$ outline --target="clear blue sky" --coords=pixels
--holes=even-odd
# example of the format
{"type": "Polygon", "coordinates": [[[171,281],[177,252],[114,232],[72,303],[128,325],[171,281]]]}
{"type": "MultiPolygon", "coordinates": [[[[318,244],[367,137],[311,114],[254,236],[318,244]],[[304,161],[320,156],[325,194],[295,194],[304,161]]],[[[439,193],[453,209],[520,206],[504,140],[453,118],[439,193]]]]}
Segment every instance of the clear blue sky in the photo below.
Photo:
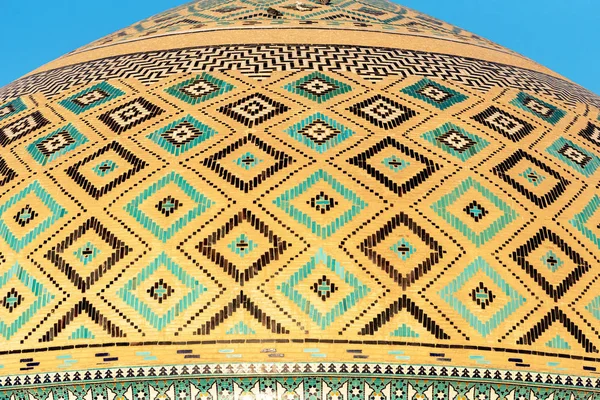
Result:
{"type": "MultiPolygon", "coordinates": [[[[446,21],[512,49],[552,69],[600,95],[600,0],[398,0],[401,4],[446,21]]],[[[3,0],[0,24],[0,87],[36,68],[78,47],[161,11],[188,2],[183,0],[27,0],[23,2],[3,0]]]]}

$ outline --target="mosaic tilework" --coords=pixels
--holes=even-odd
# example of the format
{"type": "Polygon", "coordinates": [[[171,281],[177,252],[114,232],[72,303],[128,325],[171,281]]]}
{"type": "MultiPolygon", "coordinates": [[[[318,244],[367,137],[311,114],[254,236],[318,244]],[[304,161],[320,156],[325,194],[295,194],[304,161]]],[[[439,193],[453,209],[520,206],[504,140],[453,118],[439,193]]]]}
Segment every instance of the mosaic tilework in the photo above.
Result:
{"type": "Polygon", "coordinates": [[[567,187],[572,182],[560,176],[560,174],[522,150],[518,150],[503,162],[494,168],[492,171],[503,179],[524,196],[528,198],[541,208],[547,207],[556,201],[565,191],[567,187]],[[518,175],[513,177],[510,170],[515,168],[520,162],[527,162],[532,164],[518,175]],[[535,189],[548,179],[555,179],[555,185],[549,187],[547,191],[540,193],[535,189]],[[521,178],[525,178],[525,182],[522,182],[521,178]]]}
{"type": "Polygon", "coordinates": [[[159,331],[165,328],[179,312],[183,312],[195,302],[207,289],[201,284],[183,270],[163,252],[150,264],[140,271],[138,275],[130,280],[121,288],[117,292],[117,296],[121,297],[126,304],[132,307],[159,331]],[[177,290],[188,291],[182,298],[170,308],[166,310],[157,312],[153,310],[153,305],[149,303],[154,300],[160,303],[170,297],[175,290],[168,283],[164,283],[162,278],[146,291],[149,296],[143,299],[135,295],[135,291],[139,285],[143,285],[146,280],[155,281],[154,275],[160,267],[164,267],[174,278],[178,280],[177,290]]]}
{"type": "Polygon", "coordinates": [[[600,124],[593,124],[592,122],[588,122],[586,128],[582,130],[579,134],[582,137],[586,139],[591,143],[597,146],[600,145],[600,124]]]}
{"type": "Polygon", "coordinates": [[[492,106],[483,111],[483,112],[472,117],[474,120],[487,127],[503,135],[507,138],[515,142],[519,141],[532,132],[534,127],[529,123],[519,118],[514,116],[507,112],[494,106],[492,106]]]}
{"type": "MultiPolygon", "coordinates": [[[[345,270],[339,262],[324,252],[323,249],[319,249],[309,262],[293,274],[288,280],[276,288],[280,291],[297,305],[302,311],[311,316],[314,322],[324,330],[335,321],[336,317],[341,316],[350,308],[354,307],[356,303],[370,292],[369,288],[350,272],[345,270]],[[323,264],[340,282],[340,285],[347,285],[351,291],[342,288],[347,294],[339,303],[331,304],[331,308],[326,312],[320,311],[299,289],[303,281],[308,280],[312,281],[315,280],[314,271],[319,264],[323,264]]],[[[313,292],[317,293],[322,301],[326,302],[330,299],[330,295],[336,291],[336,286],[328,280],[325,274],[321,279],[317,279],[313,286],[313,292]]]]}
{"type": "Polygon", "coordinates": [[[509,51],[429,17],[382,0],[310,1],[207,0],[171,10],[66,56],[63,67],[26,76],[0,91],[0,330],[0,399],[247,399],[260,398],[311,399],[595,399],[599,394],[600,299],[595,289],[600,279],[599,175],[600,137],[597,96],[536,67],[509,51]],[[274,33],[294,32],[326,38],[342,29],[351,45],[310,44],[272,40],[274,33]],[[445,54],[417,49],[415,37],[447,44],[445,54]],[[487,61],[464,57],[463,46],[486,53],[487,61]],[[386,38],[392,47],[362,46],[369,37],[386,38]],[[174,48],[196,34],[204,47],[174,48]],[[126,49],[156,43],[159,49],[128,54],[126,49]],[[247,45],[232,42],[238,32],[252,36],[247,45]],[[91,60],[67,66],[69,57],[87,57],[91,60]],[[229,44],[210,45],[217,34],[229,44]]]}
{"type": "Polygon", "coordinates": [[[250,128],[260,124],[276,116],[289,110],[287,106],[271,99],[265,95],[260,93],[256,93],[220,108],[219,111],[227,116],[244,125],[250,128]]]}
{"type": "Polygon", "coordinates": [[[214,129],[202,123],[190,115],[173,122],[147,136],[148,138],[173,155],[178,156],[192,149],[217,133],[214,129]]]}
{"type": "Polygon", "coordinates": [[[27,149],[34,159],[43,166],[51,162],[82,145],[89,141],[89,140],[73,126],[70,124],[65,127],[58,130],[44,137],[39,138],[28,146],[27,149]]]}
{"type": "Polygon", "coordinates": [[[466,319],[482,336],[486,336],[525,302],[525,299],[512,287],[503,280],[500,274],[487,263],[483,258],[479,257],[470,264],[452,281],[438,294],[466,319]],[[496,308],[494,304],[496,298],[491,289],[481,282],[478,284],[473,285],[473,279],[479,271],[483,272],[492,281],[495,286],[493,290],[501,291],[510,300],[501,306],[496,308]],[[471,299],[474,303],[466,304],[456,295],[466,285],[474,287],[471,292],[471,299]],[[486,315],[483,321],[479,318],[477,311],[487,309],[491,315],[486,315]]]}
{"type": "MultiPolygon", "coordinates": [[[[127,336],[121,329],[110,321],[94,304],[85,297],[76,303],[56,322],[51,327],[39,340],[41,343],[53,341],[66,333],[64,332],[70,328],[72,323],[76,320],[75,324],[82,323],[81,319],[86,319],[89,327],[95,325],[106,333],[108,337],[117,338],[123,338],[127,336]]],[[[79,327],[71,333],[69,339],[74,340],[80,338],[85,340],[94,339],[96,338],[89,328],[83,325],[79,325],[79,327]]]]}
{"type": "Polygon", "coordinates": [[[464,95],[428,79],[423,79],[415,84],[403,89],[402,92],[416,98],[424,101],[442,110],[443,110],[467,99],[467,96],[464,95]]]}
{"type": "MultiPolygon", "coordinates": [[[[175,172],[171,172],[158,180],[148,187],[141,191],[139,195],[124,207],[124,211],[131,215],[141,226],[151,232],[158,239],[165,242],[169,239],[180,229],[189,223],[193,222],[196,217],[205,212],[214,204],[214,202],[188,183],[185,178],[175,172]],[[183,208],[179,210],[178,202],[174,202],[172,198],[161,198],[160,194],[162,189],[171,185],[175,189],[180,189],[184,195],[181,200],[184,204],[189,202],[192,206],[186,213],[183,208]],[[161,221],[152,218],[146,211],[145,206],[148,203],[156,203],[155,208],[167,218],[174,217],[165,224],[161,224],[161,221]]],[[[152,210],[152,206],[148,207],[152,210]]]]}
{"type": "Polygon", "coordinates": [[[0,106],[0,121],[1,121],[19,113],[27,109],[27,107],[20,98],[18,98],[11,101],[5,103],[0,106]]]}
{"type": "Polygon", "coordinates": [[[569,222],[589,239],[592,240],[600,249],[600,236],[594,232],[594,226],[590,225],[588,228],[588,224],[593,215],[600,209],[600,198],[598,195],[594,195],[586,206],[578,213],[574,217],[574,218],[569,222]]]}
{"type": "Polygon", "coordinates": [[[56,201],[48,191],[41,185],[39,181],[35,181],[22,189],[12,197],[4,201],[0,208],[0,235],[13,251],[19,252],[25,247],[67,214],[69,211],[56,201]],[[40,207],[39,211],[36,211],[27,203],[35,201],[40,207]],[[12,223],[13,220],[22,228],[26,228],[24,232],[12,223]]]}
{"type": "Polygon", "coordinates": [[[67,237],[60,243],[45,254],[44,258],[66,275],[73,284],[83,292],[90,289],[90,287],[123,258],[131,252],[131,248],[113,234],[96,218],[92,217],[67,237]],[[70,255],[76,255],[75,260],[70,255]]]}
{"type": "Polygon", "coordinates": [[[338,122],[321,113],[317,113],[309,117],[295,125],[285,130],[294,139],[320,153],[324,153],[356,133],[338,122]]]}
{"type": "Polygon", "coordinates": [[[11,122],[6,125],[0,127],[0,145],[4,147],[26,136],[39,130],[50,123],[38,110],[33,113],[11,122]]]}
{"type": "MultiPolygon", "coordinates": [[[[513,260],[519,264],[544,290],[548,295],[555,299],[559,299],[580,279],[590,270],[590,266],[579,253],[567,245],[557,234],[544,227],[516,251],[512,255],[513,260]],[[559,274],[557,279],[549,274],[541,268],[536,268],[536,263],[531,262],[531,256],[538,248],[544,244],[548,245],[553,244],[553,246],[559,254],[558,260],[564,259],[568,264],[563,268],[567,269],[566,274],[559,274]],[[564,275],[566,276],[561,280],[564,275]]],[[[546,253],[543,258],[547,263],[550,257],[555,257],[554,253],[546,253]]]]}
{"type": "Polygon", "coordinates": [[[108,193],[145,167],[147,163],[122,146],[119,142],[114,141],[108,144],[96,151],[92,154],[73,164],[68,167],[65,172],[71,179],[91,196],[97,199],[108,193]]]}
{"type": "Polygon", "coordinates": [[[431,207],[437,214],[463,235],[479,247],[495,236],[512,221],[518,218],[519,214],[514,210],[510,206],[491,191],[473,178],[469,177],[458,185],[449,193],[436,202],[431,207]],[[466,207],[465,213],[457,215],[451,211],[451,207],[458,202],[464,202],[464,195],[472,190],[478,192],[484,199],[488,200],[496,212],[496,218],[491,221],[488,220],[487,213],[481,206],[476,203],[469,203],[466,207]],[[483,222],[483,227],[472,228],[469,222],[468,217],[473,219],[476,223],[483,222]]]}
{"type": "MultiPolygon", "coordinates": [[[[316,236],[325,239],[340,229],[369,205],[355,193],[341,184],[332,176],[323,170],[318,170],[297,186],[287,190],[273,201],[274,206],[280,208],[298,223],[306,225],[316,236]],[[336,211],[337,217],[329,223],[324,224],[312,216],[313,213],[309,211],[304,211],[293,203],[295,199],[301,197],[306,193],[311,191],[313,187],[321,183],[323,183],[332,196],[337,196],[349,203],[349,209],[336,211]]],[[[320,212],[320,203],[318,198],[315,202],[311,202],[310,206],[320,212]]],[[[328,207],[328,212],[332,207],[328,207]]]]}
{"type": "MultiPolygon", "coordinates": [[[[547,400],[559,397],[573,399],[594,399],[597,395],[595,378],[573,384],[573,378],[569,376],[538,374],[532,379],[548,381],[558,380],[559,384],[540,388],[532,388],[521,380],[511,377],[518,371],[497,371],[482,368],[478,369],[452,368],[452,373],[432,371],[430,367],[383,364],[314,364],[279,365],[255,363],[250,365],[250,370],[263,370],[263,375],[252,373],[247,375],[238,367],[226,377],[205,377],[210,372],[221,372],[208,365],[178,365],[171,368],[168,378],[146,368],[103,371],[100,376],[109,373],[105,380],[74,384],[73,378],[66,376],[54,377],[54,383],[59,379],[62,384],[49,384],[42,388],[37,389],[25,384],[11,385],[2,389],[2,395],[11,400],[40,400],[50,398],[114,398],[130,400],[151,396],[162,399],[201,398],[223,399],[252,397],[311,398],[345,398],[358,399],[380,397],[396,400],[414,397],[431,400],[454,394],[458,396],[499,397],[537,398],[547,400]],[[418,379],[427,368],[430,380],[418,379]],[[121,379],[122,376],[133,376],[137,377],[128,381],[121,379]],[[355,371],[350,374],[339,375],[339,371],[355,371]],[[493,376],[499,383],[490,381],[486,376],[493,376]],[[449,375],[453,376],[452,382],[445,380],[449,375]],[[119,376],[116,380],[108,377],[119,376]]],[[[229,371],[235,364],[225,364],[221,370],[229,371]]],[[[86,375],[98,377],[98,372],[86,371],[86,375]]]]}
{"type": "Polygon", "coordinates": [[[365,119],[375,125],[386,130],[389,130],[397,127],[404,122],[416,115],[414,111],[401,104],[380,95],[376,95],[375,97],[365,100],[350,107],[348,110],[356,115],[365,119]]]}
{"type": "Polygon", "coordinates": [[[273,260],[277,260],[288,248],[289,244],[282,238],[275,234],[259,219],[250,211],[244,209],[237,215],[232,218],[218,230],[195,246],[200,253],[221,268],[239,283],[243,284],[255,276],[273,260]],[[227,244],[231,257],[219,248],[220,241],[232,241],[227,244]],[[239,263],[237,256],[245,260],[245,264],[239,263]],[[244,229],[241,234],[237,233],[240,229],[244,229]],[[243,228],[249,224],[251,229],[243,228]],[[259,245],[259,238],[262,239],[259,245]]]}
{"type": "Polygon", "coordinates": [[[3,299],[3,305],[9,312],[13,318],[3,319],[0,323],[0,334],[8,340],[18,332],[20,328],[33,318],[41,308],[45,307],[54,296],[44,285],[28,274],[28,272],[18,263],[16,263],[0,276],[0,290],[4,291],[13,284],[12,280],[17,280],[21,282],[19,292],[13,287],[3,299]],[[27,299],[29,297],[34,297],[28,301],[22,301],[23,298],[27,299]]]}
{"type": "Polygon", "coordinates": [[[451,123],[447,123],[442,126],[432,131],[424,133],[421,137],[463,161],[467,160],[486,147],[490,142],[478,136],[468,132],[458,126],[451,123]]]}
{"type": "Polygon", "coordinates": [[[283,87],[291,93],[296,93],[307,98],[320,103],[324,102],[340,94],[343,94],[351,91],[353,89],[349,85],[331,78],[328,76],[319,72],[314,72],[294,82],[288,84],[283,87]]]}
{"type": "Polygon", "coordinates": [[[122,105],[110,111],[99,116],[99,120],[105,123],[109,129],[116,133],[121,133],[163,113],[163,110],[143,98],[139,98],[137,99],[122,105]]]}
{"type": "Polygon", "coordinates": [[[370,260],[386,272],[400,285],[405,289],[432,269],[444,256],[443,250],[439,243],[426,232],[423,228],[418,225],[406,214],[401,213],[382,226],[380,230],[368,237],[360,244],[360,248],[370,260]],[[388,237],[394,237],[395,231],[400,227],[408,228],[410,235],[403,233],[399,242],[393,244],[390,250],[403,261],[410,261],[410,267],[404,275],[402,269],[403,263],[399,265],[393,258],[386,258],[384,253],[378,251],[377,247],[388,237]],[[425,252],[421,249],[413,259],[413,253],[417,252],[415,248],[420,241],[425,245],[425,252]]]}
{"type": "Polygon", "coordinates": [[[560,121],[566,114],[566,112],[557,108],[557,107],[536,98],[523,92],[519,92],[517,97],[510,103],[526,111],[531,113],[554,125],[560,121]]]}
{"type": "Polygon", "coordinates": [[[124,92],[116,88],[105,82],[104,82],[94,85],[59,102],[59,104],[78,115],[91,109],[124,95],[124,92]]]}
{"type": "Polygon", "coordinates": [[[186,80],[164,90],[171,95],[192,105],[206,101],[223,94],[233,89],[235,87],[228,83],[218,79],[208,74],[204,73],[191,79],[186,80]]]}
{"type": "Polygon", "coordinates": [[[285,170],[290,165],[294,162],[294,159],[285,152],[276,149],[258,137],[252,134],[248,134],[248,136],[244,137],[222,149],[216,153],[203,160],[202,165],[210,169],[234,187],[245,192],[248,192],[259,186],[281,170],[285,170]],[[237,154],[244,150],[248,150],[238,157],[237,154]],[[239,169],[236,170],[236,165],[239,169]]]}
{"type": "Polygon", "coordinates": [[[547,152],[580,173],[588,177],[592,175],[600,165],[600,159],[595,154],[588,151],[569,140],[561,137],[556,140],[551,146],[546,149],[547,152]]]}
{"type": "Polygon", "coordinates": [[[412,190],[432,176],[439,170],[440,166],[430,159],[418,153],[409,147],[393,138],[387,137],[367,150],[347,160],[348,163],[356,166],[362,169],[390,190],[400,196],[402,196],[412,190]],[[394,152],[391,159],[385,158],[382,164],[388,168],[388,170],[384,169],[379,165],[370,161],[376,155],[385,151],[387,148],[394,152]],[[416,166],[416,172],[413,170],[409,179],[405,180],[408,174],[398,174],[399,172],[412,163],[416,166]],[[400,180],[395,178],[399,175],[400,180]]]}

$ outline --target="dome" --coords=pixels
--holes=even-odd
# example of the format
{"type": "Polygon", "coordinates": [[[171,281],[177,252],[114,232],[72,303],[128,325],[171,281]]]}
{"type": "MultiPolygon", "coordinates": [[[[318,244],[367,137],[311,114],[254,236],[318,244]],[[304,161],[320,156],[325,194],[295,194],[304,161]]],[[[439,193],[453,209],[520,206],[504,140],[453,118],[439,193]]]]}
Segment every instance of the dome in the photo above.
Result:
{"type": "Polygon", "coordinates": [[[178,7],[140,22],[56,59],[0,90],[0,370],[0,398],[15,400],[235,399],[438,400],[594,399],[600,397],[600,294],[600,98],[558,74],[506,48],[434,18],[384,0],[200,0],[178,7]]]}

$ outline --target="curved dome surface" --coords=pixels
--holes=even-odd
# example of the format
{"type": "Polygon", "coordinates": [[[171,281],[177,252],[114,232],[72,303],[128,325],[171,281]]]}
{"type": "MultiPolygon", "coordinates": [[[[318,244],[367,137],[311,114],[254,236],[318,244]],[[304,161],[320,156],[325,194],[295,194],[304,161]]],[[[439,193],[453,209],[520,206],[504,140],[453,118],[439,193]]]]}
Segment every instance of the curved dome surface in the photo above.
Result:
{"type": "Polygon", "coordinates": [[[0,89],[0,396],[12,400],[235,399],[508,399],[599,399],[600,296],[596,290],[600,273],[600,98],[539,64],[476,35],[401,6],[382,0],[287,1],[203,0],[172,9],[74,51],[0,89]]]}

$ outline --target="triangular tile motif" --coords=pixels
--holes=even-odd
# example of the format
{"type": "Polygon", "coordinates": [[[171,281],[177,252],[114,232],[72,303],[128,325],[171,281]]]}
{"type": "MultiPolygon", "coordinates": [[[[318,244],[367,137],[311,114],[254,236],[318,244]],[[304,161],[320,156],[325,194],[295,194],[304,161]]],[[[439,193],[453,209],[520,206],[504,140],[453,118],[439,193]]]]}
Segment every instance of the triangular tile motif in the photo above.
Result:
{"type": "Polygon", "coordinates": [[[593,343],[571,320],[560,308],[556,307],[549,312],[534,326],[522,337],[518,339],[517,344],[522,345],[530,345],[536,342],[545,331],[555,324],[564,327],[565,334],[572,336],[579,345],[588,353],[594,353],[598,351],[596,346],[593,343]]]}
{"type": "Polygon", "coordinates": [[[547,342],[546,341],[546,346],[550,348],[560,349],[565,350],[571,350],[571,348],[568,342],[563,339],[560,335],[558,335],[547,342]]]}
{"type": "Polygon", "coordinates": [[[0,188],[4,187],[15,178],[18,174],[12,169],[8,166],[6,160],[0,157],[0,188]]]}
{"type": "Polygon", "coordinates": [[[410,326],[405,324],[401,324],[400,326],[390,333],[390,336],[395,337],[420,338],[419,337],[419,333],[415,332],[410,326]]]}
{"type": "Polygon", "coordinates": [[[589,304],[587,304],[585,308],[598,320],[600,321],[600,296],[596,296],[589,304]]]}
{"type": "MultiPolygon", "coordinates": [[[[247,340],[252,341],[262,337],[273,335],[271,328],[268,324],[264,324],[262,319],[255,318],[253,313],[248,308],[240,307],[220,324],[212,329],[210,335],[222,337],[233,340],[247,340]]],[[[270,314],[272,318],[270,319],[274,319],[274,314],[270,314]]],[[[279,321],[279,315],[276,319],[279,321]]],[[[203,325],[204,321],[200,323],[203,325]]]]}
{"type": "Polygon", "coordinates": [[[233,327],[226,331],[226,334],[231,335],[237,334],[248,335],[254,335],[257,333],[256,332],[242,321],[239,322],[239,323],[233,326],[233,327]]]}
{"type": "Polygon", "coordinates": [[[596,227],[593,222],[593,217],[600,209],[600,196],[594,194],[581,211],[575,214],[568,222],[600,249],[600,232],[597,232],[596,227]]]}
{"type": "Polygon", "coordinates": [[[419,324],[438,339],[447,340],[451,338],[433,319],[421,310],[419,306],[414,303],[407,295],[403,295],[388,306],[385,311],[382,312],[360,330],[360,335],[373,335],[384,325],[390,323],[394,320],[394,317],[400,313],[408,313],[415,320],[415,324],[419,324]]]}
{"type": "MultiPolygon", "coordinates": [[[[185,377],[183,381],[162,377],[142,383],[125,383],[121,382],[108,386],[94,384],[94,383],[67,388],[59,385],[40,389],[29,393],[27,400],[50,400],[54,398],[65,399],[84,399],[90,396],[133,400],[147,393],[157,399],[174,399],[176,392],[179,397],[214,398],[219,399],[257,395],[263,393],[282,396],[287,399],[301,398],[300,396],[332,399],[337,398],[362,399],[368,396],[398,400],[405,398],[415,398],[431,400],[442,397],[472,399],[488,396],[492,398],[528,398],[546,400],[553,400],[559,392],[555,388],[532,389],[520,383],[495,385],[494,384],[457,381],[455,376],[452,382],[442,382],[434,384],[416,379],[397,379],[386,377],[369,378],[365,377],[339,378],[328,376],[295,378],[266,376],[261,378],[239,377],[201,379],[185,377]]],[[[570,389],[559,393],[569,398],[594,399],[584,390],[570,389]]],[[[26,399],[18,394],[6,398],[14,400],[26,399]]]]}
{"type": "Polygon", "coordinates": [[[70,335],[69,339],[74,340],[78,340],[95,339],[94,335],[88,328],[83,325],[82,325],[70,335]]]}
{"type": "Polygon", "coordinates": [[[209,321],[197,329],[195,333],[198,335],[208,335],[217,327],[237,312],[242,309],[246,310],[252,317],[258,321],[273,334],[288,334],[289,330],[268,315],[265,311],[261,309],[259,303],[255,302],[242,291],[232,300],[232,301],[219,312],[214,315],[209,321]]]}
{"type": "Polygon", "coordinates": [[[125,332],[114,322],[109,319],[85,297],[78,302],[63,316],[38,340],[41,342],[53,342],[72,322],[84,320],[87,324],[96,325],[103,331],[113,338],[122,338],[127,336],[125,332]]]}

